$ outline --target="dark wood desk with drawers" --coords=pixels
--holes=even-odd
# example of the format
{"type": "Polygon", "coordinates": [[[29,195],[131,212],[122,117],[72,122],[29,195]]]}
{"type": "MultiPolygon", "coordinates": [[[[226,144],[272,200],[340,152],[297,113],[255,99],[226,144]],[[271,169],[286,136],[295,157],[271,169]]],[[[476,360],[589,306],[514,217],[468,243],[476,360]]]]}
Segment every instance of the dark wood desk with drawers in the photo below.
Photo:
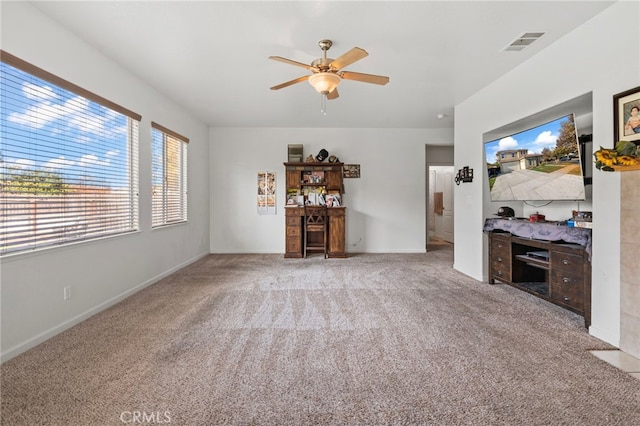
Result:
{"type": "Polygon", "coordinates": [[[489,232],[489,283],[494,284],[496,280],[513,286],[584,316],[585,327],[589,327],[591,320],[591,267],[589,255],[583,245],[572,243],[547,241],[517,236],[505,231],[495,230],[489,232]]]}

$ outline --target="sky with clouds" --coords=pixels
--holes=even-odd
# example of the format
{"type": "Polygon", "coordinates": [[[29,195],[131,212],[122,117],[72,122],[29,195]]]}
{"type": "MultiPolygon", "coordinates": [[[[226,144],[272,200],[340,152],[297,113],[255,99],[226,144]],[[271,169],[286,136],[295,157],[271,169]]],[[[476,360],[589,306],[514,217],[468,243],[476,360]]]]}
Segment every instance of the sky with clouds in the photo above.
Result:
{"type": "Polygon", "coordinates": [[[539,126],[496,140],[485,143],[485,152],[487,164],[496,162],[496,152],[505,150],[527,149],[529,154],[540,153],[545,147],[553,150],[556,146],[556,142],[561,130],[562,123],[568,120],[568,115],[539,126]]]}
{"type": "Polygon", "coordinates": [[[0,73],[3,95],[3,104],[0,118],[3,129],[0,144],[3,166],[10,169],[56,172],[66,177],[71,183],[93,181],[106,181],[96,176],[108,174],[112,177],[125,179],[128,172],[127,146],[128,118],[121,114],[4,64],[0,62],[0,73]],[[60,134],[64,134],[65,143],[60,143],[60,134]]]}

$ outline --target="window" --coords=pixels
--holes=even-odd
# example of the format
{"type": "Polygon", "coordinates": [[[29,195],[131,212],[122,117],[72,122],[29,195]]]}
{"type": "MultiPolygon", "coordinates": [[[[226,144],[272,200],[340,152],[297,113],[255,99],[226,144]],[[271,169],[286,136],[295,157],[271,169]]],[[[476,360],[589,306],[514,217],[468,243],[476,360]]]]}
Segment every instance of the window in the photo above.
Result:
{"type": "Polygon", "coordinates": [[[0,73],[0,203],[2,220],[0,224],[0,255],[19,252],[134,231],[138,229],[138,127],[141,116],[5,52],[1,50],[0,73]]]}
{"type": "Polygon", "coordinates": [[[188,139],[152,121],[152,227],[156,227],[183,222],[187,221],[187,151],[188,139]]]}

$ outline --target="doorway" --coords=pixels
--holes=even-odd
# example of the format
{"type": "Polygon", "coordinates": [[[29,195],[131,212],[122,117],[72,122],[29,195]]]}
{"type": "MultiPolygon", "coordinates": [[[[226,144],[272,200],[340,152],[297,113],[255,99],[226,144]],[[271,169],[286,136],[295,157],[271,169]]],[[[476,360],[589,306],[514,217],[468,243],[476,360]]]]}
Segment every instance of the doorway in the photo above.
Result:
{"type": "Polygon", "coordinates": [[[453,225],[454,221],[453,189],[454,171],[454,166],[429,166],[429,191],[428,198],[430,207],[427,212],[428,220],[428,229],[427,250],[432,246],[436,246],[440,248],[454,243],[454,229],[453,225]]]}
{"type": "Polygon", "coordinates": [[[454,162],[454,146],[432,145],[426,145],[425,157],[426,169],[426,186],[427,190],[426,199],[426,251],[449,249],[453,251],[454,233],[454,217],[453,184],[455,175],[454,162]]]}

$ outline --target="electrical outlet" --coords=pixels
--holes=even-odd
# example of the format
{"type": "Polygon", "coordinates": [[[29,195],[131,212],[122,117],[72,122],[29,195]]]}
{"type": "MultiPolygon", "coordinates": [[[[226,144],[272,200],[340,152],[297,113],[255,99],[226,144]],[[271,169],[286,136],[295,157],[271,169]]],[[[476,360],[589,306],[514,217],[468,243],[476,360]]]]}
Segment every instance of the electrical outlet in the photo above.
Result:
{"type": "Polygon", "coordinates": [[[71,297],[71,286],[66,286],[68,287],[64,287],[64,296],[63,296],[65,301],[70,299],[71,297]]]}

